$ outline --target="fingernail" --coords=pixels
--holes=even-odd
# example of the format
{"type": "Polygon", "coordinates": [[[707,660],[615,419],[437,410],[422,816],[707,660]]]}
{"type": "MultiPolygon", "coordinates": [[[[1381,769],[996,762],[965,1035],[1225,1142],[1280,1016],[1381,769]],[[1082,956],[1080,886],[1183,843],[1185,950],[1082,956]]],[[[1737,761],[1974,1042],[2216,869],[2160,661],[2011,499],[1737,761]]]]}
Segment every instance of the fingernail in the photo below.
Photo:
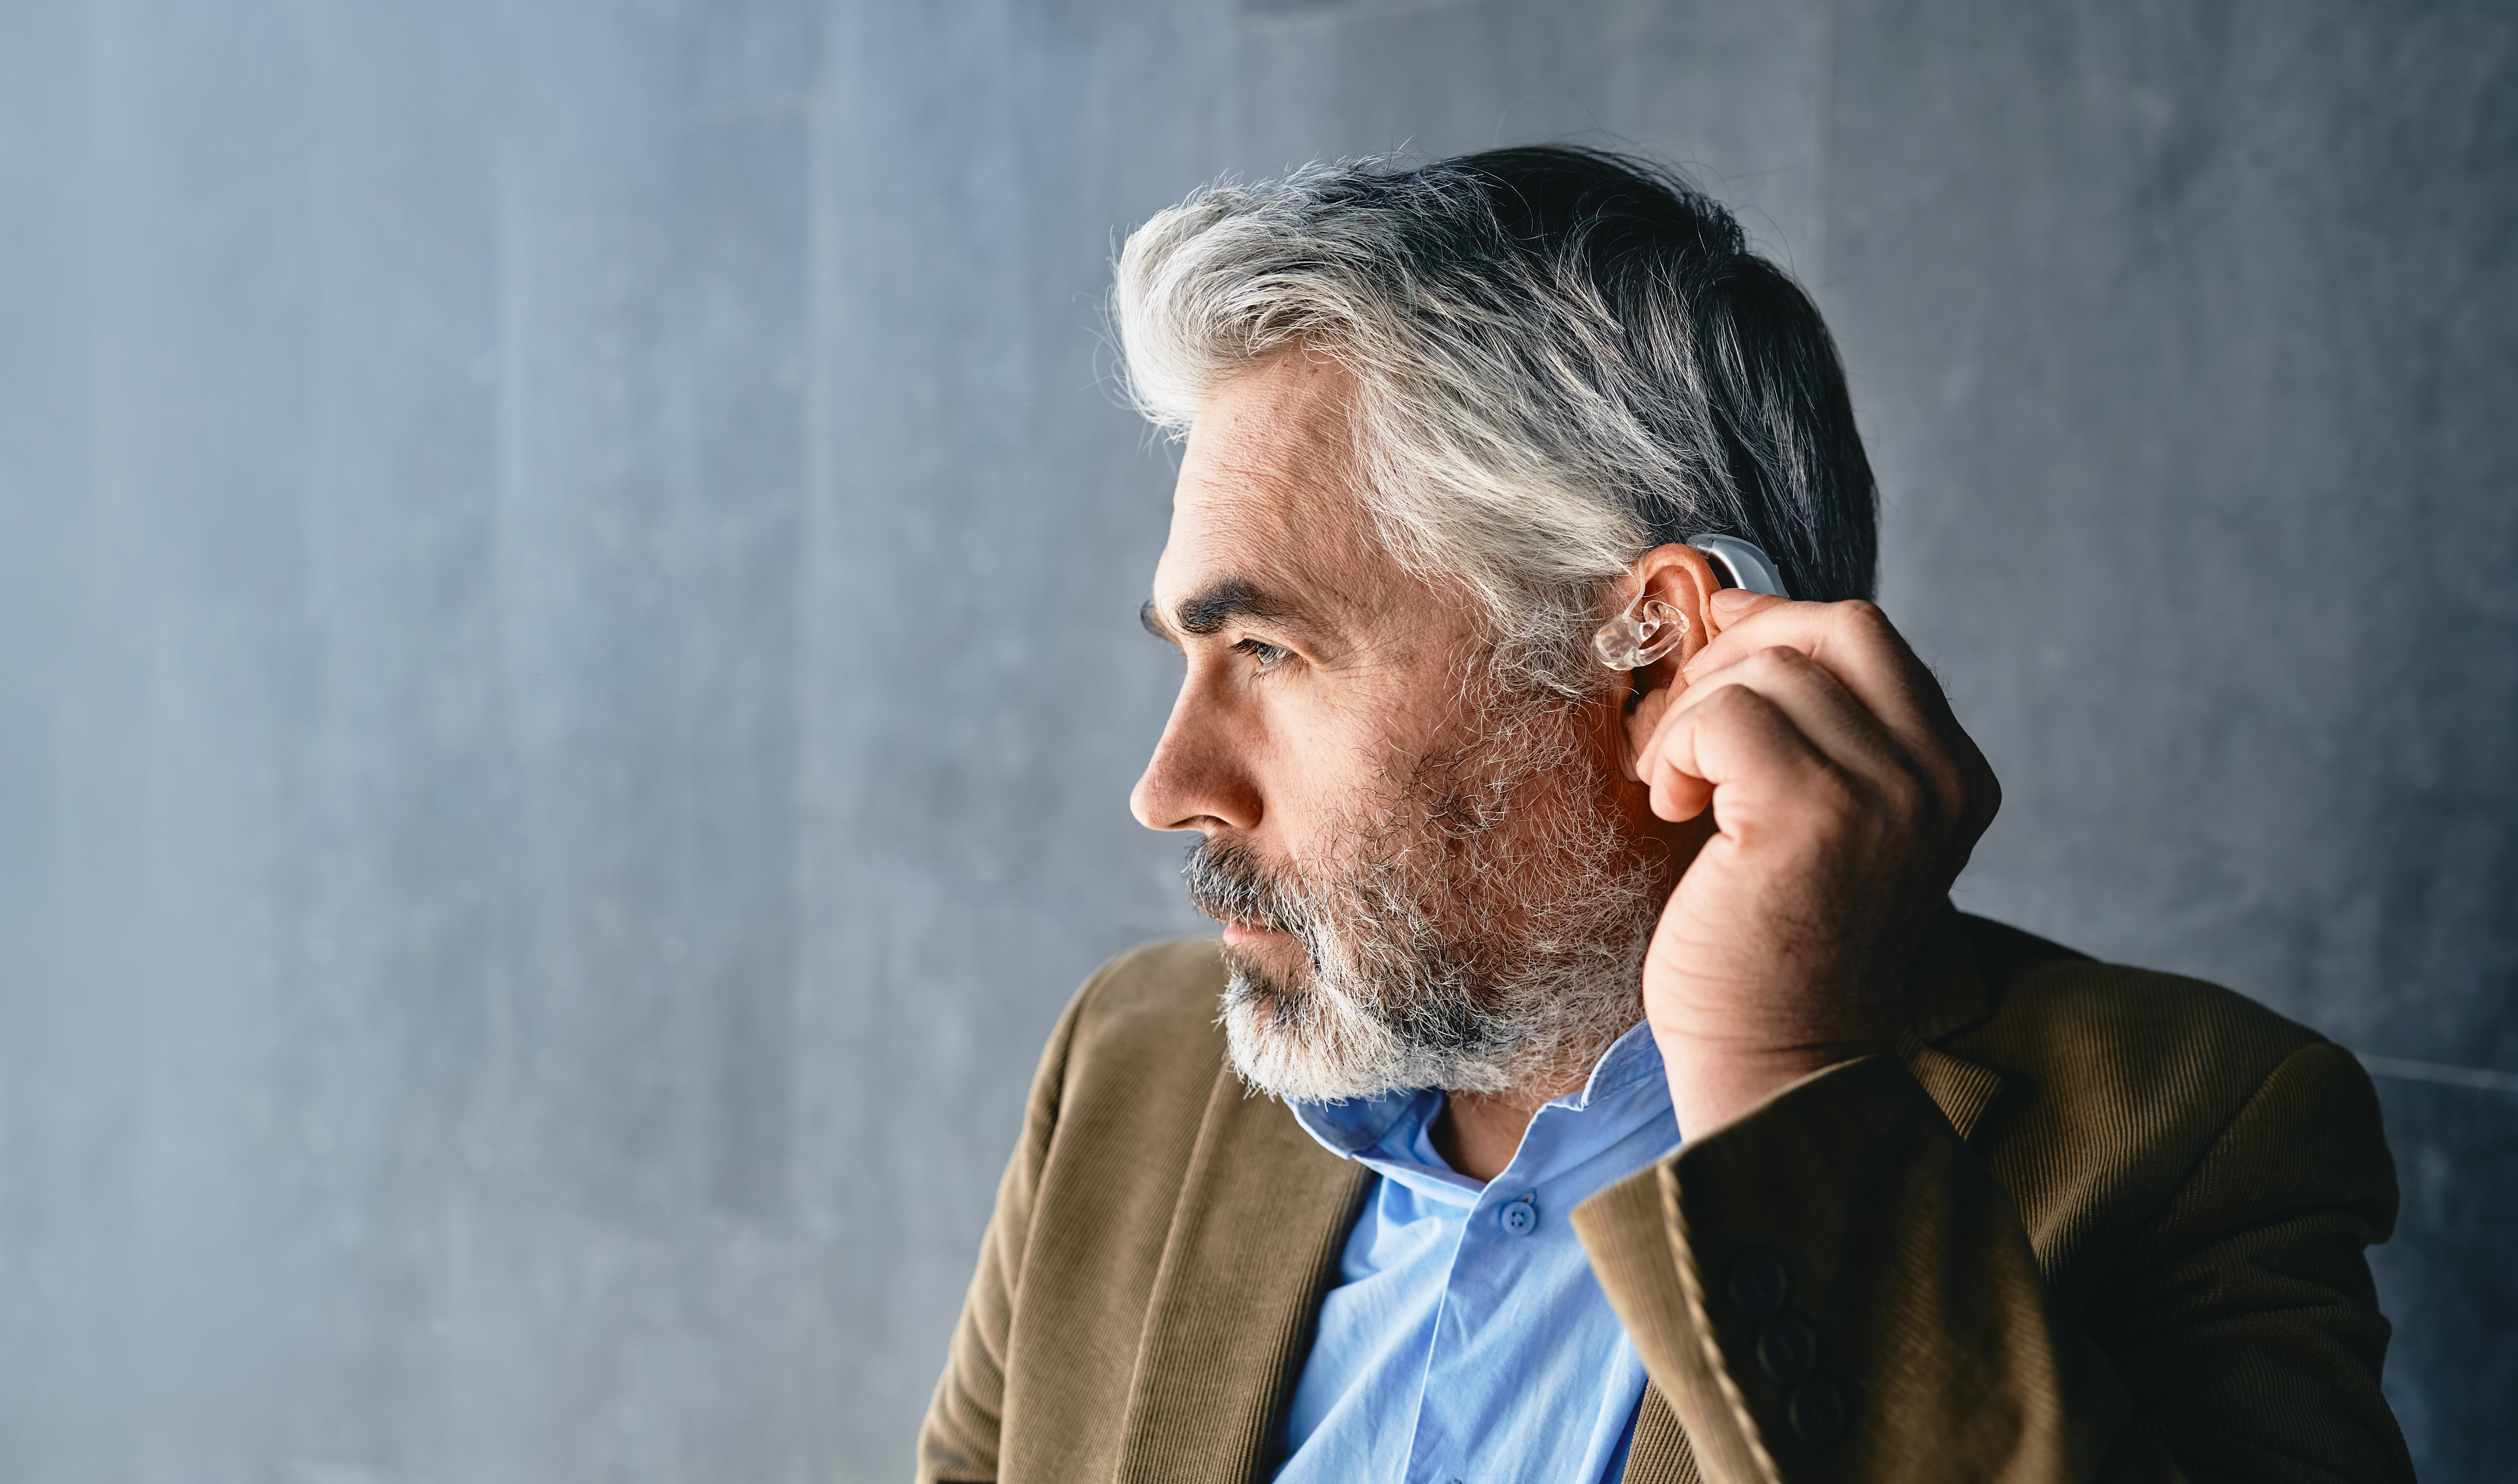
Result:
{"type": "Polygon", "coordinates": [[[1758,595],[1745,589],[1729,588],[1717,591],[1711,596],[1710,605],[1717,615],[1730,616],[1752,604],[1758,595]]]}

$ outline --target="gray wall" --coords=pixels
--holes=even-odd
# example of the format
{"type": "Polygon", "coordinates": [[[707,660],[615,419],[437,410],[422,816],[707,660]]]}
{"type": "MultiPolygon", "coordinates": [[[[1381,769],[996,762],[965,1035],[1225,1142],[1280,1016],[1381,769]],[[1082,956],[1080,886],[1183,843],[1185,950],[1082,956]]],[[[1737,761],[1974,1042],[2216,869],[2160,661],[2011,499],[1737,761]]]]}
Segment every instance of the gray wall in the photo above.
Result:
{"type": "Polygon", "coordinates": [[[2430,1481],[2485,1480],[2518,1443],[2518,18],[2500,4],[2030,7],[1962,1],[1081,0],[288,3],[284,0],[14,0],[0,8],[0,1476],[32,1484],[899,1478],[1040,1039],[1075,980],[1129,942],[1188,928],[1169,843],[1135,829],[1123,800],[1175,675],[1131,617],[1160,541],[1169,466],[1109,394],[1094,306],[1115,233],[1211,175],[1408,144],[1430,153],[1584,132],[1695,166],[1812,285],[1842,335],[1888,497],[1886,598],[1956,694],[2011,791],[1961,900],[2099,953],[2220,978],[2376,1056],[2407,1194],[2402,1234],[2376,1260],[2399,1334],[2388,1384],[2430,1481]]]}

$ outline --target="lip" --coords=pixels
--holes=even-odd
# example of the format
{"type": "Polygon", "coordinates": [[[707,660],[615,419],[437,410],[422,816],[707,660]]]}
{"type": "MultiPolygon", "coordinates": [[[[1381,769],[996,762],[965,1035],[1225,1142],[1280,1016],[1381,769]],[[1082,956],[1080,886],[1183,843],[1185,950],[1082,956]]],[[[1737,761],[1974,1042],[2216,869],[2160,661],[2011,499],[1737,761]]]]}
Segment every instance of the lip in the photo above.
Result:
{"type": "Polygon", "coordinates": [[[1222,936],[1225,944],[1238,946],[1257,943],[1266,939],[1285,936],[1278,930],[1244,922],[1229,921],[1224,924],[1222,936]]]}

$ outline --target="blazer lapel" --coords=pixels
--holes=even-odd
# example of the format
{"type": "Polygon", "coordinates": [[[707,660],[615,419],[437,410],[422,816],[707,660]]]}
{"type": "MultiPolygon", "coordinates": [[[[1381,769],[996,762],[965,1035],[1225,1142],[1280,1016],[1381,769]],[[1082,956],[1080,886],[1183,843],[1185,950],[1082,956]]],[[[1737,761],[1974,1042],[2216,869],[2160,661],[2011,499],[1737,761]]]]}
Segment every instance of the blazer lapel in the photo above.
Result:
{"type": "Polygon", "coordinates": [[[1991,1016],[1994,1006],[1984,976],[1956,909],[1945,907],[1920,946],[1910,977],[1915,1005],[1914,1027],[1901,1040],[1897,1050],[1914,1077],[1944,1113],[1962,1141],[1968,1138],[2004,1089],[2000,1073],[1943,1051],[1938,1044],[1991,1016]]]}
{"type": "Polygon", "coordinates": [[[1279,1102],[1248,1095],[1229,1069],[1219,1069],[1155,1276],[1123,1423],[1119,1479],[1137,1484],[1245,1484],[1261,1470],[1288,1388],[1310,1345],[1320,1304],[1369,1179],[1369,1171],[1322,1148],[1279,1102]]]}
{"type": "Polygon", "coordinates": [[[1911,1074],[1940,1108],[1962,1141],[1971,1137],[1978,1122],[1997,1099],[2006,1081],[1998,1072],[1911,1039],[1899,1047],[1911,1074]]]}
{"type": "Polygon", "coordinates": [[[1702,1477],[1683,1427],[1669,1401],[1658,1385],[1648,1381],[1640,1406],[1635,1430],[1621,1484],[1701,1484],[1702,1477]]]}

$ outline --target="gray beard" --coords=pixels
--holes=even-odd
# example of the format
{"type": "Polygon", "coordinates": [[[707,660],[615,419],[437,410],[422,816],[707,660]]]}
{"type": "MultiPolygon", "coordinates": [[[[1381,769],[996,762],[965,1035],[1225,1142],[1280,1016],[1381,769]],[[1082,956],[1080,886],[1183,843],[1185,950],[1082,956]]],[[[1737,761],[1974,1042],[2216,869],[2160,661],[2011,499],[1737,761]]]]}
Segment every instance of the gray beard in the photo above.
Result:
{"type": "Polygon", "coordinates": [[[1541,701],[1485,717],[1475,742],[1389,781],[1349,814],[1350,857],[1331,864],[1275,869],[1235,841],[1201,840],[1183,868],[1193,900],[1212,916],[1278,928],[1303,944],[1309,963],[1287,976],[1227,947],[1229,981],[1220,1011],[1235,1068],[1249,1087],[1291,1101],[1333,1102],[1420,1088],[1495,1093],[1573,1082],[1641,1015],[1640,969],[1661,907],[1656,864],[1604,804],[1608,782],[1578,742],[1569,710],[1541,701]]]}

